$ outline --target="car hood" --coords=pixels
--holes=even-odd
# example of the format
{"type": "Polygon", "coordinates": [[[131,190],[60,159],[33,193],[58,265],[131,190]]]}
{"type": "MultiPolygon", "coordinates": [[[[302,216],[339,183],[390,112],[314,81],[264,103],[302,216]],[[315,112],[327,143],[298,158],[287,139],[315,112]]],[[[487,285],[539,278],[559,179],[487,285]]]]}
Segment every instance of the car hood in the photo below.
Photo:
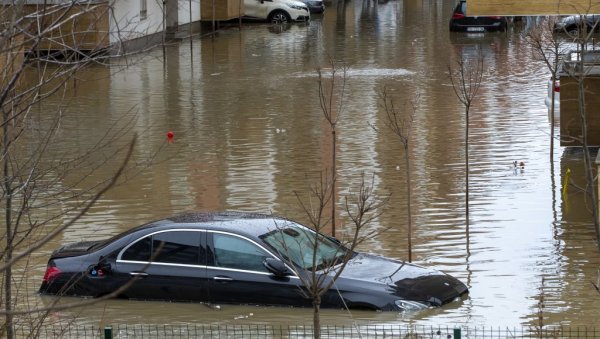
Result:
{"type": "Polygon", "coordinates": [[[400,261],[393,260],[386,258],[369,254],[359,253],[349,261],[341,275],[341,277],[349,279],[375,282],[385,284],[393,289],[393,293],[403,299],[424,302],[436,306],[448,303],[468,292],[468,288],[456,278],[439,271],[400,261]]]}
{"type": "Polygon", "coordinates": [[[302,7],[306,6],[306,4],[298,0],[284,0],[280,2],[283,3],[287,5],[301,6],[302,7]]]}

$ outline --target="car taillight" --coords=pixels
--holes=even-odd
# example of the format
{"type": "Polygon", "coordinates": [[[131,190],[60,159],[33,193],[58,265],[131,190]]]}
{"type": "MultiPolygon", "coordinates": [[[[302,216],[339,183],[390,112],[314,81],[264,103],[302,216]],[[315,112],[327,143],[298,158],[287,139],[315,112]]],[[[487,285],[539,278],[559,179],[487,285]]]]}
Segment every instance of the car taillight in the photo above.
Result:
{"type": "Polygon", "coordinates": [[[455,12],[452,17],[454,19],[461,19],[465,17],[465,15],[463,13],[459,12],[455,12]]]}
{"type": "Polygon", "coordinates": [[[556,92],[560,92],[560,83],[558,82],[556,82],[554,86],[554,91],[556,92]]]}
{"type": "Polygon", "coordinates": [[[43,278],[44,283],[45,282],[48,282],[55,279],[57,277],[62,273],[61,270],[54,266],[48,266],[43,278]]]}

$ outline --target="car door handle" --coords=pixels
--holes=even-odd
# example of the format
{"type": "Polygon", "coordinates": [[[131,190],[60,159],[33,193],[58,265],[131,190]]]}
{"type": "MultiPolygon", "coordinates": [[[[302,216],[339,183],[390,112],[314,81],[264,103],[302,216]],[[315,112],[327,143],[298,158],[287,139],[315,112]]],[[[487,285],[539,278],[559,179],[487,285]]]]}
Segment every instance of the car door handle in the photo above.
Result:
{"type": "Polygon", "coordinates": [[[233,281],[233,278],[222,276],[216,276],[212,278],[214,279],[212,280],[224,282],[230,281],[233,281]]]}
{"type": "Polygon", "coordinates": [[[140,272],[132,271],[134,272],[130,272],[129,275],[132,276],[136,277],[143,278],[148,276],[148,274],[144,272],[140,272]]]}

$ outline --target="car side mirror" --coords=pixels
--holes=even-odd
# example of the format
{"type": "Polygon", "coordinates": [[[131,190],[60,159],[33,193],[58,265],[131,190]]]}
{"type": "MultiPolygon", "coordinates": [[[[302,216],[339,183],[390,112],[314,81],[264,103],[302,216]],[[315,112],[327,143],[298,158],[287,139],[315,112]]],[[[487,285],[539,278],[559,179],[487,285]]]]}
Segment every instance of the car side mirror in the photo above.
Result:
{"type": "Polygon", "coordinates": [[[292,275],[292,271],[285,265],[285,263],[280,260],[272,258],[267,258],[263,261],[263,265],[267,268],[267,270],[273,274],[278,277],[284,277],[292,275]]]}

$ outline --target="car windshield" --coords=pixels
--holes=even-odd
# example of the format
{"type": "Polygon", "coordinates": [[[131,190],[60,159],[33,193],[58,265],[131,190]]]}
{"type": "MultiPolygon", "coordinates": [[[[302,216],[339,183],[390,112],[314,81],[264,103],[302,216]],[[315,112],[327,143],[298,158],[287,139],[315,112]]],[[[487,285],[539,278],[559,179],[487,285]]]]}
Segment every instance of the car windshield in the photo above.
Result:
{"type": "Polygon", "coordinates": [[[322,234],[319,234],[310,229],[291,223],[287,223],[284,225],[280,225],[274,230],[259,237],[282,256],[293,263],[297,267],[309,270],[320,270],[340,264],[343,259],[349,252],[344,246],[322,234]]]}

